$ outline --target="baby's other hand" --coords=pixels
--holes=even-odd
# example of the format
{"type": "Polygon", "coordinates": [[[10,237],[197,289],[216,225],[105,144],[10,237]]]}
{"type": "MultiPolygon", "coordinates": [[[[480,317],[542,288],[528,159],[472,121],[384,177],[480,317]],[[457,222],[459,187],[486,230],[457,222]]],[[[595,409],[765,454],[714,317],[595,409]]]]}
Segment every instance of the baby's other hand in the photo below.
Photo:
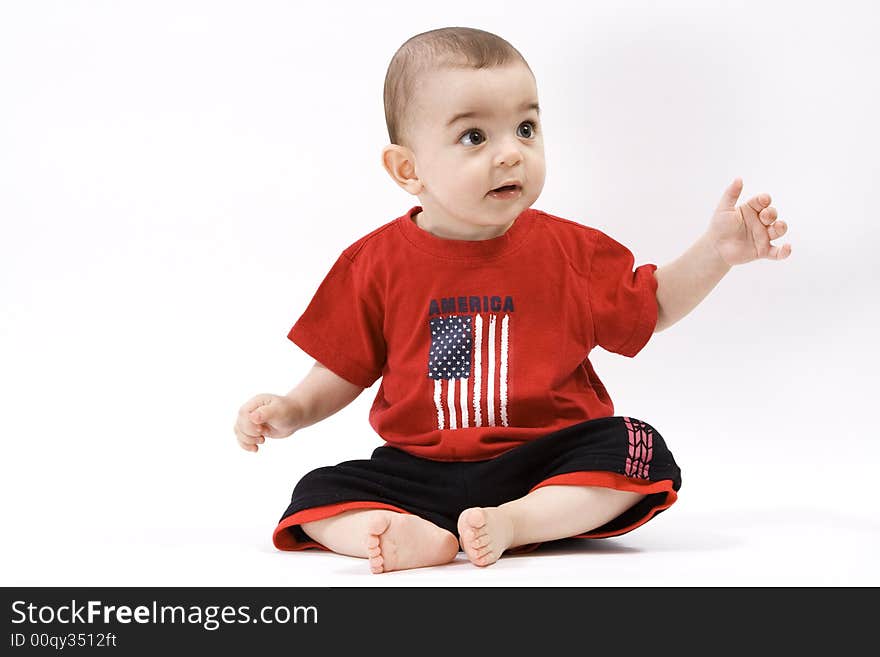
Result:
{"type": "Polygon", "coordinates": [[[282,438],[290,436],[299,428],[301,421],[301,411],[294,401],[287,397],[267,393],[257,395],[244,404],[239,410],[234,429],[239,445],[247,451],[258,452],[258,445],[265,443],[265,437],[276,438],[282,438]]]}
{"type": "Polygon", "coordinates": [[[783,236],[788,228],[786,222],[779,220],[776,208],[770,205],[771,199],[769,194],[759,194],[740,206],[735,205],[743,188],[743,180],[738,176],[725,191],[710,223],[709,232],[710,238],[718,254],[727,265],[732,266],[749,262],[761,258],[776,260],[783,260],[791,254],[791,244],[785,244],[781,247],[774,245],[771,241],[783,236]]]}

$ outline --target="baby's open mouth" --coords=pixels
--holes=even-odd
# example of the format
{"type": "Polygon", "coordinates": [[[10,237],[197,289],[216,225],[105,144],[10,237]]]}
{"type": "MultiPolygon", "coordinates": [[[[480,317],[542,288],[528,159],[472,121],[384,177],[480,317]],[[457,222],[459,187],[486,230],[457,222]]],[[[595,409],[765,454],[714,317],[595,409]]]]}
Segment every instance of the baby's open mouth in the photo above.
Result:
{"type": "Polygon", "coordinates": [[[501,187],[491,190],[492,191],[507,191],[512,190],[519,189],[519,185],[509,185],[501,187]]]}

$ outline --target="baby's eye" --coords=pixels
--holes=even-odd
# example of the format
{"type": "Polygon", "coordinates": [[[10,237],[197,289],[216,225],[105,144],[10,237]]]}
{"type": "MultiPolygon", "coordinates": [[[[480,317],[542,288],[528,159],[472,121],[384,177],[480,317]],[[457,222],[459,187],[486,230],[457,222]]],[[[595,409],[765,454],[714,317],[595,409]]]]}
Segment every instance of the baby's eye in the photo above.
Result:
{"type": "Polygon", "coordinates": [[[534,133],[537,128],[535,122],[530,120],[531,121],[526,121],[519,125],[521,126],[519,127],[528,126],[528,130],[522,136],[526,138],[530,138],[534,137],[534,133]]]}
{"type": "Polygon", "coordinates": [[[461,142],[464,138],[475,134],[480,136],[477,142],[474,142],[472,139],[470,144],[464,144],[467,145],[477,145],[481,144],[484,139],[480,130],[474,129],[469,129],[460,137],[459,142],[461,142]]]}

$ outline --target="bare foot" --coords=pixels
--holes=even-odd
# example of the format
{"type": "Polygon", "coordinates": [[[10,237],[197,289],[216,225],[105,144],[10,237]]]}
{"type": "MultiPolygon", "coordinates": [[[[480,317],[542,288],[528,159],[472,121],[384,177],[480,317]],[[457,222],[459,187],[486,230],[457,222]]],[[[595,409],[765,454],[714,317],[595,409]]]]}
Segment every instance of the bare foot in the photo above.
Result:
{"type": "Polygon", "coordinates": [[[470,561],[478,566],[488,566],[498,560],[501,555],[512,543],[514,531],[513,523],[507,515],[497,507],[474,507],[465,510],[460,515],[458,521],[458,528],[461,546],[470,561]]]}
{"type": "Polygon", "coordinates": [[[439,565],[452,561],[458,553],[458,542],[453,534],[418,516],[377,509],[367,523],[368,533],[366,544],[371,571],[375,573],[439,565]]]}

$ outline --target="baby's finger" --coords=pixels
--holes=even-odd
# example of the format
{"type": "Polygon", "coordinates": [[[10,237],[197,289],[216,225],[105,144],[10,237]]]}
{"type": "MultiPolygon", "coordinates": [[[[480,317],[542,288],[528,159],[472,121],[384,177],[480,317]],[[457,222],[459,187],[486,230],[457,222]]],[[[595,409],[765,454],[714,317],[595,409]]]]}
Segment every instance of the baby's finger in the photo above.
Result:
{"type": "Polygon", "coordinates": [[[787,231],[787,224],[783,221],[777,221],[768,227],[768,234],[771,240],[777,239],[779,237],[783,236],[787,231]]]}
{"type": "Polygon", "coordinates": [[[768,193],[762,193],[750,199],[749,200],[746,205],[750,208],[757,214],[761,212],[765,208],[770,205],[772,199],[768,193]]]}
{"type": "Polygon", "coordinates": [[[249,417],[249,412],[242,411],[239,415],[237,426],[242,432],[248,435],[255,436],[259,435],[261,433],[259,424],[252,421],[249,417]]]}
{"type": "Polygon", "coordinates": [[[258,446],[248,440],[246,440],[246,436],[240,432],[236,432],[237,441],[240,447],[246,451],[254,452],[258,451],[258,446]]]}
{"type": "Polygon", "coordinates": [[[754,196],[740,206],[745,211],[752,213],[757,217],[763,209],[770,205],[770,194],[760,194],[754,196]]]}
{"type": "Polygon", "coordinates": [[[778,247],[774,245],[771,246],[769,251],[766,257],[772,260],[783,260],[791,255],[791,244],[786,243],[782,247],[778,247]]]}
{"type": "Polygon", "coordinates": [[[259,427],[261,435],[265,438],[278,438],[283,435],[277,430],[270,425],[264,424],[259,427]]]}
{"type": "Polygon", "coordinates": [[[240,408],[238,413],[239,423],[246,432],[254,434],[257,433],[257,426],[266,421],[266,407],[270,406],[275,396],[270,394],[261,394],[256,396],[247,402],[240,408]]]}
{"type": "Polygon", "coordinates": [[[273,396],[269,394],[259,394],[247,401],[241,408],[241,413],[247,414],[260,407],[270,403],[273,396]]]}
{"type": "Polygon", "coordinates": [[[241,430],[240,428],[236,427],[236,435],[239,441],[239,442],[253,445],[258,444],[262,444],[265,440],[262,435],[252,435],[241,430]]]}
{"type": "Polygon", "coordinates": [[[766,208],[759,213],[759,218],[765,226],[770,226],[777,219],[778,215],[777,209],[771,206],[766,208]]]}

